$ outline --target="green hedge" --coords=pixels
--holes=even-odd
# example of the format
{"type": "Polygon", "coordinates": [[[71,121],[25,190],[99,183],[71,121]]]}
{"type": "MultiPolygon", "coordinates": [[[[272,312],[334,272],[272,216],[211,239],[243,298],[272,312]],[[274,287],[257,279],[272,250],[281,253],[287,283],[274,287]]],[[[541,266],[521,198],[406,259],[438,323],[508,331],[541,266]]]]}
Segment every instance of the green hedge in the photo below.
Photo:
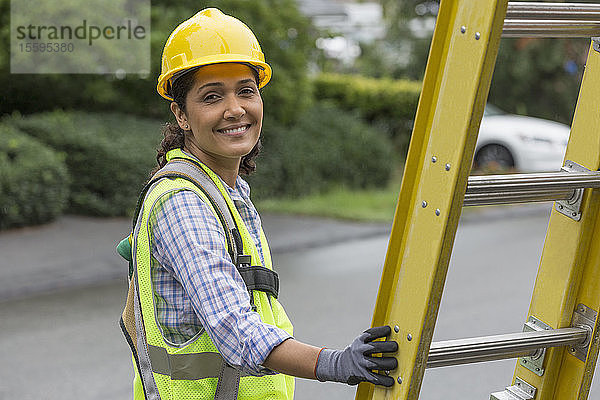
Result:
{"type": "Polygon", "coordinates": [[[67,170],[62,157],[46,146],[11,126],[4,124],[0,124],[0,229],[27,225],[40,224],[51,220],[60,214],[67,205],[69,178],[67,170]]]}
{"type": "MultiPolygon", "coordinates": [[[[133,210],[140,190],[155,165],[156,149],[161,139],[159,122],[117,114],[95,114],[55,111],[23,117],[17,114],[4,118],[2,124],[27,133],[57,151],[64,160],[71,176],[68,212],[99,216],[128,216],[133,210]]],[[[258,161],[258,172],[250,177],[254,195],[261,197],[295,196],[322,191],[341,185],[353,188],[385,186],[394,166],[389,138],[364,123],[358,115],[344,111],[331,104],[319,103],[309,110],[299,114],[298,123],[289,129],[268,119],[263,129],[264,150],[258,161]]]]}
{"type": "Polygon", "coordinates": [[[257,172],[250,177],[253,193],[259,198],[282,196],[297,196],[330,190],[333,186],[342,185],[353,188],[381,187],[387,184],[394,165],[391,142],[387,137],[365,123],[358,115],[344,111],[331,104],[322,102],[317,104],[299,116],[298,123],[290,129],[268,122],[263,129],[263,151],[257,162],[257,172]]]}
{"type": "Polygon", "coordinates": [[[415,115],[422,84],[417,81],[368,78],[356,75],[330,74],[320,74],[314,80],[314,93],[316,99],[326,99],[334,101],[339,107],[348,110],[358,111],[367,121],[378,129],[386,131],[394,141],[402,150],[406,150],[409,140],[415,115]]]}
{"type": "Polygon", "coordinates": [[[69,112],[55,111],[25,117],[14,115],[4,119],[5,123],[11,124],[63,154],[72,179],[70,187],[69,212],[74,213],[99,216],[110,216],[129,215],[134,207],[137,196],[155,162],[155,150],[160,140],[160,124],[153,120],[147,120],[119,114],[92,114],[80,112],[69,112]]]}

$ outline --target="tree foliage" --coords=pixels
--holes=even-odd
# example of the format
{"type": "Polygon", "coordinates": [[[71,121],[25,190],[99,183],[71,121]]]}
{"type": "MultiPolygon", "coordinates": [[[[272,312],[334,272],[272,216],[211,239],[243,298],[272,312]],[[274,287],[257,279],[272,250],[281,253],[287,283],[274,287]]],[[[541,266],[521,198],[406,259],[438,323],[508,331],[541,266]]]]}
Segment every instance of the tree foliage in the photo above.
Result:
{"type": "Polygon", "coordinates": [[[386,25],[386,34],[383,39],[372,43],[361,43],[361,56],[350,70],[344,72],[351,72],[376,77],[386,77],[400,79],[422,80],[425,68],[431,40],[429,30],[433,27],[438,8],[439,1],[429,0],[380,0],[384,11],[384,21],[386,25]]]}
{"type": "MultiPolygon", "coordinates": [[[[510,112],[547,118],[567,123],[571,123],[590,39],[524,39],[502,39],[491,85],[489,101],[510,112]]],[[[384,14],[388,30],[386,36],[383,40],[370,45],[363,45],[363,55],[351,71],[378,77],[422,79],[429,51],[431,36],[420,37],[418,28],[429,25],[426,21],[436,17],[439,0],[380,0],[384,7],[384,14]]]]}
{"type": "Polygon", "coordinates": [[[538,116],[570,124],[573,115],[589,45],[589,40],[585,39],[502,39],[488,100],[504,110],[520,114],[538,116]]]}
{"type": "Polygon", "coordinates": [[[9,113],[16,110],[24,114],[60,108],[94,111],[117,111],[149,117],[169,118],[168,104],[155,92],[156,80],[160,72],[160,60],[164,44],[168,36],[177,25],[203,8],[215,7],[244,21],[257,35],[267,61],[274,68],[272,82],[262,92],[268,116],[282,123],[291,124],[299,112],[309,106],[311,101],[311,90],[307,75],[308,61],[316,50],[314,43],[314,32],[309,20],[300,14],[293,0],[264,0],[260,1],[242,0],[202,0],[198,1],[186,0],[175,2],[156,0],[152,1],[151,20],[151,72],[147,79],[134,75],[119,79],[112,75],[36,74],[11,74],[9,53],[10,43],[10,0],[0,0],[0,83],[3,88],[0,114],[9,113]]]}

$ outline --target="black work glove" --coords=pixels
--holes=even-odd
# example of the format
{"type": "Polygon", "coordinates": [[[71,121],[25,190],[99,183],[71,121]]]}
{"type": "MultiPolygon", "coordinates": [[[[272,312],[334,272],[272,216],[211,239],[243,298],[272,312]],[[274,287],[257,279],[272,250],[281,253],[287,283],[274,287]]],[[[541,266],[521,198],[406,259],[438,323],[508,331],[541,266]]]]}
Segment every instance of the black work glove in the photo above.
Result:
{"type": "Polygon", "coordinates": [[[318,358],[315,370],[316,377],[321,381],[329,381],[342,382],[351,385],[355,385],[362,381],[366,381],[378,385],[389,387],[393,385],[395,381],[392,377],[375,373],[371,370],[388,371],[397,368],[397,360],[393,357],[372,357],[376,353],[396,352],[398,348],[397,341],[373,341],[390,335],[392,329],[388,326],[383,326],[368,329],[354,340],[350,346],[343,350],[322,349],[318,358]]]}

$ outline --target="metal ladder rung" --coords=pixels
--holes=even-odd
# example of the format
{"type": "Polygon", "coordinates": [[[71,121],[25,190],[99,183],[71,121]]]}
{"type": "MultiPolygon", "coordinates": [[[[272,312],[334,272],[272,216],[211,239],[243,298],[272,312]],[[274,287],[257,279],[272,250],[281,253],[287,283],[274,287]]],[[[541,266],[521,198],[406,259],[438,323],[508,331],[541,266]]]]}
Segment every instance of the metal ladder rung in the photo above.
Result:
{"type": "Polygon", "coordinates": [[[587,342],[589,332],[582,328],[562,328],[559,329],[524,332],[464,339],[433,342],[430,347],[426,368],[432,368],[520,357],[533,355],[537,350],[550,347],[569,346],[575,346],[587,342]]]}
{"type": "Polygon", "coordinates": [[[503,29],[503,37],[544,37],[549,38],[551,37],[558,38],[595,37],[600,35],[600,21],[571,21],[549,20],[506,20],[503,29]]]}
{"type": "Polygon", "coordinates": [[[557,3],[535,2],[509,2],[505,19],[521,19],[564,20],[593,21],[600,21],[600,4],[580,3],[557,3]]]}
{"type": "Polygon", "coordinates": [[[503,28],[503,37],[589,37],[600,36],[600,4],[574,3],[550,3],[528,2],[509,2],[503,28]]]}
{"type": "Polygon", "coordinates": [[[464,206],[498,205],[552,201],[563,200],[569,200],[575,197],[575,190],[566,190],[564,191],[551,191],[538,193],[529,191],[511,192],[484,193],[465,196],[464,206]]]}
{"type": "Polygon", "coordinates": [[[576,191],[586,188],[600,188],[600,172],[593,171],[587,172],[564,172],[556,172],[532,174],[512,174],[502,175],[472,176],[468,177],[468,183],[463,205],[468,206],[508,204],[515,203],[548,201],[565,200],[573,199],[576,191]]]}

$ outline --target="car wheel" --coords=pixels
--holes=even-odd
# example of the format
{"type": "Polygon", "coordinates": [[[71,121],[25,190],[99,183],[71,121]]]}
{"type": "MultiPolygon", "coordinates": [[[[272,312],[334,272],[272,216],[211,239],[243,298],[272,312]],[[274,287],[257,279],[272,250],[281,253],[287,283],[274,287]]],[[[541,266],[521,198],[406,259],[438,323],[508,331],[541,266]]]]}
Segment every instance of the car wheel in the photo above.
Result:
{"type": "Polygon", "coordinates": [[[504,146],[497,144],[489,144],[482,147],[477,153],[474,160],[474,168],[485,171],[503,171],[511,169],[515,167],[514,159],[510,151],[504,146]]]}

